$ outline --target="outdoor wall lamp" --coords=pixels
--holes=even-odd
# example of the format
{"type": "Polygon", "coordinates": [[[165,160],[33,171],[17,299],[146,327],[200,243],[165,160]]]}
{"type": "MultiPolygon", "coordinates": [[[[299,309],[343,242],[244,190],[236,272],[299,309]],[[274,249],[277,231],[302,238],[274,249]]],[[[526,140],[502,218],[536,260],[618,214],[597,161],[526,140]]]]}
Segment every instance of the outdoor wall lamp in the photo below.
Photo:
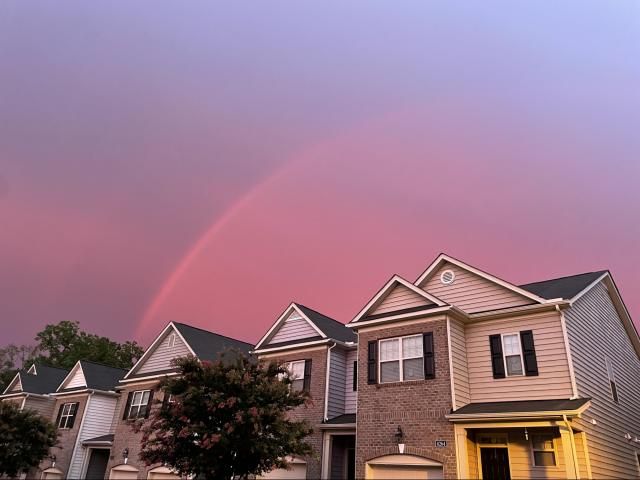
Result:
{"type": "Polygon", "coordinates": [[[56,461],[57,459],[55,454],[51,455],[49,456],[51,457],[49,457],[52,463],[51,466],[53,468],[55,468],[56,461]]]}
{"type": "Polygon", "coordinates": [[[398,445],[399,453],[402,454],[404,453],[405,444],[403,442],[404,438],[404,434],[402,429],[398,424],[397,430],[394,436],[398,445]]]}
{"type": "Polygon", "coordinates": [[[524,432],[525,440],[527,440],[528,442],[529,438],[528,431],[526,427],[524,428],[524,432]]]}
{"type": "Polygon", "coordinates": [[[124,460],[124,464],[127,464],[128,460],[129,453],[129,449],[127,448],[125,448],[122,453],[122,455],[124,460]]]}

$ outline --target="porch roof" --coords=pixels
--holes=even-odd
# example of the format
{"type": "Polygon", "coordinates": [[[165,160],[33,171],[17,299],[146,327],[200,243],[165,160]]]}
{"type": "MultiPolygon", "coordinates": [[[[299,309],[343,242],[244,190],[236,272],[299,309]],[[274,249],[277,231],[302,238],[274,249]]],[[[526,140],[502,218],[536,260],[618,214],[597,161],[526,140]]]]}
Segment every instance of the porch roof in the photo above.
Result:
{"type": "Polygon", "coordinates": [[[97,445],[107,445],[111,446],[113,442],[114,436],[113,434],[108,434],[81,441],[84,446],[97,445]]]}
{"type": "Polygon", "coordinates": [[[566,416],[573,416],[578,415],[588,408],[590,400],[589,398],[579,398],[577,399],[565,399],[531,400],[499,402],[490,402],[472,403],[464,406],[446,416],[451,420],[461,419],[504,418],[537,417],[568,415],[566,416]]]}

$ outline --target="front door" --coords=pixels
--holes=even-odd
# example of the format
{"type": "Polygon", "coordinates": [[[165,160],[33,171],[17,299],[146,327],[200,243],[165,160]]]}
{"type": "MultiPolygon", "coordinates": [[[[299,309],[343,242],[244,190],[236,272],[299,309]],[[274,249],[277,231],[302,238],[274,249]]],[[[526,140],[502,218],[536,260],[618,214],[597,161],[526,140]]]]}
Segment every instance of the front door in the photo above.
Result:
{"type": "Polygon", "coordinates": [[[481,454],[482,476],[483,480],[510,480],[510,475],[508,451],[508,448],[489,448],[481,447],[481,454]]]}
{"type": "Polygon", "coordinates": [[[109,460],[110,450],[106,449],[91,449],[88,466],[86,471],[85,478],[89,480],[93,480],[104,479],[107,465],[109,460]]]}

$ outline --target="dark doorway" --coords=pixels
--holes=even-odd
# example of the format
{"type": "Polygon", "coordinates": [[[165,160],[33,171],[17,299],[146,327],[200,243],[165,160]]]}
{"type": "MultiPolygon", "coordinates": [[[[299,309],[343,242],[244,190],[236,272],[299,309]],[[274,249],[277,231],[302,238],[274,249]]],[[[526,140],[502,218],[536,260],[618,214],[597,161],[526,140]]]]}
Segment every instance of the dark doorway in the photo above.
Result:
{"type": "Polygon", "coordinates": [[[91,451],[86,473],[85,478],[89,480],[104,480],[106,471],[107,464],[109,459],[110,450],[106,449],[91,449],[91,451]]]}
{"type": "Polygon", "coordinates": [[[331,450],[329,475],[332,480],[355,480],[355,435],[343,435],[333,434],[331,441],[331,450]]]}
{"type": "Polygon", "coordinates": [[[510,480],[510,475],[508,451],[508,448],[481,448],[481,454],[482,476],[484,480],[510,480]]]}

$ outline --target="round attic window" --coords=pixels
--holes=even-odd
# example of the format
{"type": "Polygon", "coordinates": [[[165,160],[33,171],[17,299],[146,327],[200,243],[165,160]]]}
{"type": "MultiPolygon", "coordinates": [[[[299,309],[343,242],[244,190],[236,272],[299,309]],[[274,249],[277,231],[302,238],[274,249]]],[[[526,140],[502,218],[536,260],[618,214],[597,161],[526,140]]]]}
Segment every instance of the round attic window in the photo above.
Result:
{"type": "Polygon", "coordinates": [[[443,271],[440,277],[441,283],[445,285],[449,285],[453,283],[455,279],[455,275],[453,271],[448,269],[448,270],[443,271]]]}

